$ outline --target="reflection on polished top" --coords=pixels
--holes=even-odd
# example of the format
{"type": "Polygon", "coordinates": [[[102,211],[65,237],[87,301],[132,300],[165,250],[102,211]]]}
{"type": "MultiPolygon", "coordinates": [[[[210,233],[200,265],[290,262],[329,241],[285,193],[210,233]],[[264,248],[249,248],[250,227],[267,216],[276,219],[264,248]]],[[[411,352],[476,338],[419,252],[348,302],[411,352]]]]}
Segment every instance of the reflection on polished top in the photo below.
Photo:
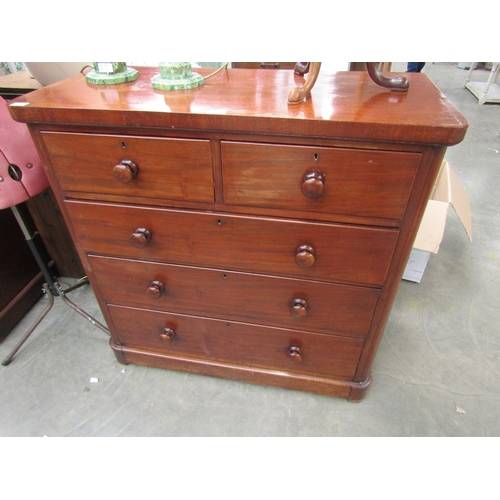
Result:
{"type": "MultiPolygon", "coordinates": [[[[332,74],[321,73],[309,98],[301,104],[291,105],[287,104],[288,94],[292,88],[303,83],[304,79],[290,70],[242,69],[228,69],[206,80],[203,86],[192,90],[170,91],[154,90],[151,85],[151,77],[158,73],[158,68],[139,68],[139,80],[117,85],[99,86],[86,82],[83,73],[61,81],[11,101],[10,111],[15,120],[58,123],[80,123],[126,126],[215,130],[226,130],[275,134],[363,139],[449,145],[459,143],[465,135],[468,122],[424,74],[414,73],[406,74],[411,84],[408,92],[391,91],[375,84],[366,72],[340,72],[332,74]],[[260,117],[257,130],[254,117],[260,117]],[[196,126],[191,117],[197,115],[196,126]]],[[[196,68],[203,77],[212,73],[213,69],[196,68]]]]}

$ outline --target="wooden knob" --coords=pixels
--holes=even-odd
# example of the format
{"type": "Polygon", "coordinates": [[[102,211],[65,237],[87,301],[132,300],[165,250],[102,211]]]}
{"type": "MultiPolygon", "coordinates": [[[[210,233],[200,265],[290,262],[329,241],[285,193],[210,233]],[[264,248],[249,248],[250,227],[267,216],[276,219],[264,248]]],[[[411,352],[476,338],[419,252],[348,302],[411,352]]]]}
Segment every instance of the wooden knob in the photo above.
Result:
{"type": "Polygon", "coordinates": [[[125,184],[131,182],[137,175],[139,170],[137,165],[133,161],[126,159],[122,159],[113,169],[113,174],[116,180],[120,182],[125,184]]]}
{"type": "Polygon", "coordinates": [[[289,360],[294,363],[300,363],[302,360],[302,353],[300,347],[295,346],[291,346],[290,348],[289,346],[288,352],[289,360]]]}
{"type": "Polygon", "coordinates": [[[136,228],[130,237],[129,240],[132,245],[137,248],[142,248],[146,247],[151,240],[152,236],[151,231],[145,228],[140,227],[136,228]]]}
{"type": "Polygon", "coordinates": [[[159,281],[151,281],[148,287],[147,292],[150,298],[155,299],[156,299],[160,298],[163,293],[165,289],[165,287],[163,283],[159,281]]]}
{"type": "Polygon", "coordinates": [[[302,245],[297,249],[295,258],[297,265],[304,268],[312,266],[315,262],[315,252],[313,247],[309,245],[302,245]]]}
{"type": "Polygon", "coordinates": [[[290,312],[293,317],[298,319],[303,318],[307,316],[307,312],[308,306],[307,301],[303,299],[298,298],[293,300],[292,305],[290,312]]]}
{"type": "Polygon", "coordinates": [[[302,180],[302,193],[307,197],[313,199],[320,197],[323,194],[325,178],[324,174],[317,170],[311,170],[305,174],[302,180]]]}
{"type": "Polygon", "coordinates": [[[175,332],[174,330],[169,328],[165,328],[162,334],[160,334],[160,338],[163,342],[168,343],[172,342],[175,336],[175,332]]]}

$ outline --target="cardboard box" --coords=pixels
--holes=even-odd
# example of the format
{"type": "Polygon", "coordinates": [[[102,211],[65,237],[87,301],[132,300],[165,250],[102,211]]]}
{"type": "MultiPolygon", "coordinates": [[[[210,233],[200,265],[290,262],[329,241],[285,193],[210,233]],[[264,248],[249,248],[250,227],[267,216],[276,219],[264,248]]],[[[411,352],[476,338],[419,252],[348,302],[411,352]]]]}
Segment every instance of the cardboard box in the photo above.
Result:
{"type": "Polygon", "coordinates": [[[465,188],[460,183],[457,176],[450,166],[447,161],[443,161],[442,165],[439,171],[414,243],[404,274],[403,279],[420,283],[431,253],[437,253],[443,237],[449,207],[451,204],[464,227],[470,242],[472,239],[472,228],[470,204],[465,188]]]}

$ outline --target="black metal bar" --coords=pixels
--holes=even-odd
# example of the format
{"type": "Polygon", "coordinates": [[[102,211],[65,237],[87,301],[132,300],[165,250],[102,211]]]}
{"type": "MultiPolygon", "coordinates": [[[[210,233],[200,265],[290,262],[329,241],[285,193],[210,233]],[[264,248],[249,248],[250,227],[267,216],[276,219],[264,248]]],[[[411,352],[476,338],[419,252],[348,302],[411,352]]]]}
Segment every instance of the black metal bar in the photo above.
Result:
{"type": "Polygon", "coordinates": [[[58,296],[59,292],[55,286],[55,281],[47,265],[42,258],[39,250],[34,239],[36,234],[32,234],[26,224],[17,206],[12,206],[11,209],[23,233],[25,239],[40,269],[51,292],[54,296],[58,296]]]}

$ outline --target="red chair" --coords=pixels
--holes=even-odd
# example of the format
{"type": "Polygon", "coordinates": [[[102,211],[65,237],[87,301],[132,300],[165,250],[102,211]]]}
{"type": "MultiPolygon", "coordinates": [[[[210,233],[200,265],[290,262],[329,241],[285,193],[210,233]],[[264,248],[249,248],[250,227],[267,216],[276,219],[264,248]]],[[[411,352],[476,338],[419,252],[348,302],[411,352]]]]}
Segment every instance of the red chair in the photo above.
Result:
{"type": "Polygon", "coordinates": [[[0,96],[0,209],[11,208],[17,221],[46,281],[43,287],[43,291],[49,298],[48,305],[8,356],[3,360],[2,365],[7,366],[24,343],[49,311],[54,303],[54,296],[59,297],[69,306],[109,335],[108,329],[73,303],[66,297],[66,293],[89,282],[86,276],[81,279],[73,286],[64,290],[53,276],[47,263],[43,260],[34,240],[35,235],[29,229],[17,207],[21,203],[38,194],[50,186],[44,169],[26,125],[15,121],[11,117],[5,101],[0,96]]]}

